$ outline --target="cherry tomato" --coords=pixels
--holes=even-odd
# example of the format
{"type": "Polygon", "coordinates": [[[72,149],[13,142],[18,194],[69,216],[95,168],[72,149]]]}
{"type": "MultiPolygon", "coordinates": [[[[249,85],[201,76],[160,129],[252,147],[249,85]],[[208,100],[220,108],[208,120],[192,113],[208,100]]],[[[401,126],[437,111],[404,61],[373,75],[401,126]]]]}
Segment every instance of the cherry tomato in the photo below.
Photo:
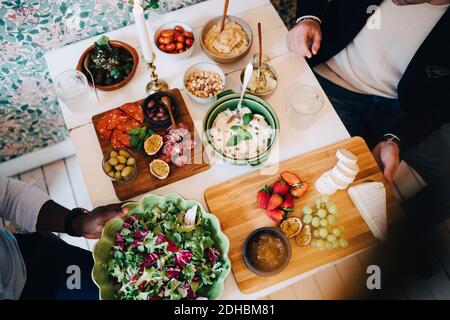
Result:
{"type": "Polygon", "coordinates": [[[186,31],[185,30],[184,35],[187,39],[188,38],[193,39],[194,37],[192,32],[186,31]]]}
{"type": "Polygon", "coordinates": [[[184,36],[181,35],[177,37],[176,40],[178,43],[184,43],[186,39],[184,36]]]}
{"type": "Polygon", "coordinates": [[[181,50],[184,49],[184,44],[180,42],[176,43],[176,48],[177,50],[181,50]]]}
{"type": "Polygon", "coordinates": [[[177,24],[174,28],[175,31],[182,33],[184,33],[184,28],[182,26],[178,25],[177,24]]]}
{"type": "Polygon", "coordinates": [[[166,51],[166,46],[164,44],[160,44],[159,47],[160,50],[165,51],[166,51]]]}
{"type": "Polygon", "coordinates": [[[176,45],[173,43],[169,43],[170,44],[167,44],[165,49],[167,50],[165,51],[172,51],[176,49],[176,45]]]}
{"type": "Polygon", "coordinates": [[[172,29],[166,29],[162,31],[161,30],[160,36],[166,37],[173,36],[174,32],[172,29]]]}
{"type": "Polygon", "coordinates": [[[192,46],[192,45],[194,41],[195,40],[188,38],[190,39],[186,39],[185,42],[186,46],[188,47],[192,46]]]}
{"type": "Polygon", "coordinates": [[[158,40],[160,44],[166,44],[166,45],[171,43],[172,41],[173,43],[173,37],[169,36],[171,37],[164,37],[160,36],[158,40]]]}

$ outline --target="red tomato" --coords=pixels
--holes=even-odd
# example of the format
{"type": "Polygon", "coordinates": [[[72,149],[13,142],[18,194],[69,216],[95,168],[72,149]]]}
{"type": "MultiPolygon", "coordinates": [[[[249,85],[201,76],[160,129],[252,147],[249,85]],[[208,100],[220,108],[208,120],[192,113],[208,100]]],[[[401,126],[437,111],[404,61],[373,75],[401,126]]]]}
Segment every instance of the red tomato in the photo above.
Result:
{"type": "Polygon", "coordinates": [[[188,38],[193,39],[194,37],[192,32],[186,31],[185,30],[184,35],[187,39],[188,38]]]}
{"type": "Polygon", "coordinates": [[[158,40],[160,44],[166,44],[166,45],[171,43],[172,41],[173,43],[173,37],[169,36],[170,37],[166,37],[160,36],[158,40]]]}
{"type": "Polygon", "coordinates": [[[177,37],[176,36],[176,41],[179,43],[184,43],[186,39],[185,38],[185,37],[181,35],[177,37]]]}
{"type": "Polygon", "coordinates": [[[160,50],[165,51],[166,51],[166,45],[162,44],[160,44],[159,47],[160,50]]]}
{"type": "Polygon", "coordinates": [[[193,39],[187,38],[189,39],[185,39],[185,43],[187,47],[193,46],[192,45],[194,41],[193,39]]]}
{"type": "Polygon", "coordinates": [[[184,28],[182,26],[178,25],[177,24],[174,28],[175,31],[182,33],[184,33],[184,28]]]}
{"type": "Polygon", "coordinates": [[[177,50],[181,50],[184,49],[184,44],[180,42],[176,43],[176,48],[177,50]]]}
{"type": "Polygon", "coordinates": [[[170,43],[166,45],[166,51],[172,51],[176,49],[176,45],[172,43],[170,43]]]}
{"type": "Polygon", "coordinates": [[[161,30],[160,36],[166,37],[173,36],[174,32],[172,29],[166,29],[162,31],[161,30]]]}

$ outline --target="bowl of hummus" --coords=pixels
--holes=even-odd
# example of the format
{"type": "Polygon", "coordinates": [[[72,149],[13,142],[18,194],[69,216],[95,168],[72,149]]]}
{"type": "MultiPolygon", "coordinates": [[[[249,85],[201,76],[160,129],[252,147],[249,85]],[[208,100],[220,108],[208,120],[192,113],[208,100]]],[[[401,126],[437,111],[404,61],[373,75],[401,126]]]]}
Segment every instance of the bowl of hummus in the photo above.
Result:
{"type": "Polygon", "coordinates": [[[269,153],[278,136],[280,127],[277,115],[267,102],[256,96],[248,94],[245,95],[241,109],[237,109],[240,94],[228,90],[219,94],[218,100],[213,104],[207,112],[203,122],[204,139],[215,154],[226,162],[233,164],[242,165],[258,166],[262,164],[268,159],[269,153]]]}
{"type": "Polygon", "coordinates": [[[201,34],[201,47],[209,58],[219,63],[233,63],[245,57],[251,48],[253,37],[251,29],[246,22],[239,18],[234,16],[227,16],[224,29],[221,33],[220,31],[222,16],[218,16],[208,21],[202,29],[201,34]]]}

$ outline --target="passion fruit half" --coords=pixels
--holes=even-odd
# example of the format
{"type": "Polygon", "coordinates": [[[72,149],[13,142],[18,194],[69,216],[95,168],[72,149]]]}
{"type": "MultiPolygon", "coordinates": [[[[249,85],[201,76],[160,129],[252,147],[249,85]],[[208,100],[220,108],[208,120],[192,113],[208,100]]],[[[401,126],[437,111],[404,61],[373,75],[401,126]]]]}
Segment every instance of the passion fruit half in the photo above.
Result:
{"type": "Polygon", "coordinates": [[[163,138],[158,134],[153,134],[149,137],[148,137],[144,143],[144,148],[145,152],[149,155],[155,155],[161,148],[163,144],[163,138]]]}
{"type": "Polygon", "coordinates": [[[293,237],[299,234],[302,228],[302,223],[299,218],[295,217],[290,217],[282,222],[280,225],[280,230],[288,237],[293,237]]]}
{"type": "Polygon", "coordinates": [[[310,225],[305,225],[300,232],[296,235],[294,239],[296,243],[300,246],[306,246],[310,243],[312,238],[311,229],[310,225]]]}
{"type": "Polygon", "coordinates": [[[170,167],[165,161],[158,159],[154,159],[149,165],[150,173],[157,178],[162,180],[168,177],[170,171],[170,167]]]}

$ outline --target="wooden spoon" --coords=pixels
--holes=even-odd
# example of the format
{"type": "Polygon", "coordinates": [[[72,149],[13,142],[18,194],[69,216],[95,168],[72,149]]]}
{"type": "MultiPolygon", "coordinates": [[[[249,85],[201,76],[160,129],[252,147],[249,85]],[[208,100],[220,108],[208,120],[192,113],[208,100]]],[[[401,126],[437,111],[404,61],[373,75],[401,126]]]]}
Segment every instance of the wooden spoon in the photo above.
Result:
{"type": "Polygon", "coordinates": [[[229,4],[229,0],[225,0],[224,8],[223,11],[223,15],[221,23],[220,33],[221,31],[222,33],[225,27],[225,23],[228,9],[229,4]]]}
{"type": "Polygon", "coordinates": [[[263,82],[265,86],[265,77],[262,78],[261,76],[262,60],[262,37],[261,24],[262,23],[258,22],[258,36],[259,44],[258,63],[258,69],[257,76],[258,82],[263,82]]]}
{"type": "Polygon", "coordinates": [[[172,110],[172,103],[171,99],[167,96],[163,96],[161,99],[162,102],[166,107],[168,111],[170,119],[172,124],[172,128],[177,129],[177,125],[175,121],[175,119],[172,110]]]}

